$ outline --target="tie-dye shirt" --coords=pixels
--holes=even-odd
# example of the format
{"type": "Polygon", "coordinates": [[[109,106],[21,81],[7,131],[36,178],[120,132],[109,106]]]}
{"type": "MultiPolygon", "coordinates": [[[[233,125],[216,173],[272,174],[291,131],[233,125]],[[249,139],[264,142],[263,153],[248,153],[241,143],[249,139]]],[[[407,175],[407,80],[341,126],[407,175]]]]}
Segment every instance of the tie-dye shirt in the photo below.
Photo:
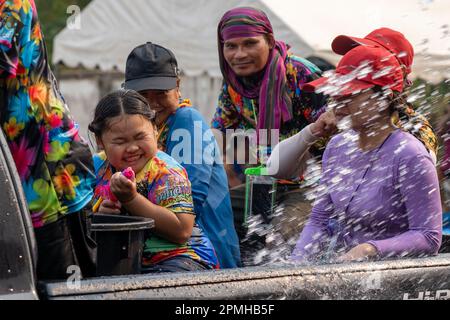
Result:
{"type": "Polygon", "coordinates": [[[6,137],[21,180],[34,226],[38,228],[55,221],[66,214],[78,211],[89,203],[93,194],[92,187],[95,177],[93,171],[92,158],[87,143],[80,137],[77,125],[70,116],[69,111],[59,91],[56,81],[48,64],[46,49],[35,5],[33,0],[0,1],[0,103],[1,125],[6,137]]]}
{"type": "MultiPolygon", "coordinates": [[[[160,150],[156,156],[149,160],[145,166],[140,172],[136,173],[136,179],[137,189],[139,193],[149,199],[152,203],[163,207],[171,211],[176,214],[190,214],[195,215],[191,191],[191,185],[187,176],[186,170],[171,157],[160,150]]],[[[210,269],[219,268],[218,261],[213,247],[210,241],[204,234],[197,224],[194,224],[192,235],[188,242],[182,245],[171,242],[156,235],[152,234],[145,240],[143,259],[143,268],[152,266],[170,258],[178,256],[185,256],[194,259],[210,269]]],[[[109,184],[110,179],[114,172],[114,168],[110,165],[104,152],[94,155],[94,162],[97,178],[97,185],[94,192],[94,201],[96,202],[109,184]]]]}

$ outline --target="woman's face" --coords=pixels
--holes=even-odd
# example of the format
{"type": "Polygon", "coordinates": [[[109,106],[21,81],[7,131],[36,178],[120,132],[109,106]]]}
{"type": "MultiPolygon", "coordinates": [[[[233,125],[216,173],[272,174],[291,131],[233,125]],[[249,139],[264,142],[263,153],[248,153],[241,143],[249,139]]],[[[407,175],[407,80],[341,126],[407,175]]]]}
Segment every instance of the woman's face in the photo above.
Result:
{"type": "Polygon", "coordinates": [[[241,77],[245,77],[253,75],[263,70],[267,63],[270,54],[271,46],[265,36],[261,35],[256,37],[245,37],[232,39],[225,41],[223,49],[223,54],[226,61],[235,74],[241,77]]]}
{"type": "Polygon", "coordinates": [[[109,126],[102,134],[100,138],[97,138],[97,143],[105,152],[111,165],[117,170],[123,170],[130,167],[137,173],[142,170],[148,161],[156,155],[157,150],[156,133],[151,122],[140,115],[121,115],[115,117],[108,121],[109,126]]]}
{"type": "Polygon", "coordinates": [[[179,89],[178,87],[170,90],[149,90],[138,92],[143,96],[144,96],[149,104],[151,109],[156,112],[156,122],[159,124],[166,121],[167,118],[178,108],[180,96],[179,89]]]}
{"type": "Polygon", "coordinates": [[[386,110],[385,99],[380,99],[380,95],[371,90],[370,90],[351,97],[344,97],[336,99],[337,105],[334,112],[337,120],[339,121],[346,116],[350,116],[352,125],[352,129],[359,132],[363,129],[367,129],[371,127],[380,119],[382,110],[386,110]]]}

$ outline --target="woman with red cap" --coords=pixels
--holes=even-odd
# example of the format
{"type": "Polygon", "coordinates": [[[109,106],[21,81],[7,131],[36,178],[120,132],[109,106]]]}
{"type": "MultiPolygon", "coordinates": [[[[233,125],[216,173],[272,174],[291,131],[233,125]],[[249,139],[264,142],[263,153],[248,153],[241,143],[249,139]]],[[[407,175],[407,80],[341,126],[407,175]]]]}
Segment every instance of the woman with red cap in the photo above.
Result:
{"type": "Polygon", "coordinates": [[[349,116],[351,120],[351,129],[335,136],[327,145],[323,158],[323,174],[317,198],[309,220],[302,232],[292,256],[293,261],[317,261],[330,259],[338,262],[360,260],[402,257],[416,257],[436,254],[441,244],[442,231],[442,212],[437,174],[432,158],[423,145],[410,134],[396,127],[392,122],[392,114],[401,106],[402,100],[398,98],[404,90],[404,76],[398,60],[386,48],[369,46],[358,46],[345,54],[334,73],[305,85],[304,90],[319,92],[329,95],[336,101],[334,112],[338,119],[349,116]],[[331,220],[336,224],[333,237],[328,233],[331,220]]]}
{"type": "MultiPolygon", "coordinates": [[[[310,62],[296,56],[289,52],[289,46],[283,42],[275,40],[271,24],[265,13],[257,9],[244,7],[232,9],[224,14],[218,26],[218,36],[219,58],[224,84],[219,97],[218,106],[212,122],[212,127],[224,133],[229,129],[257,130],[259,138],[262,130],[276,130],[282,140],[295,134],[315,121],[323,111],[324,100],[321,95],[304,94],[301,89],[301,85],[318,77],[320,70],[310,62]]],[[[244,238],[245,230],[241,226],[245,202],[245,193],[243,169],[238,163],[225,165],[227,172],[236,224],[239,237],[244,238]]],[[[323,125],[308,128],[309,135],[324,136],[323,125]]],[[[298,185],[285,185],[276,191],[278,195],[287,194],[279,190],[299,190],[298,185]]],[[[302,193],[291,192],[289,197],[298,197],[295,203],[304,201],[302,193]]],[[[321,122],[333,122],[329,119],[322,118],[321,122]]],[[[273,136],[269,136],[268,152],[273,136]]],[[[297,212],[291,218],[295,218],[302,213],[297,212]]],[[[284,210],[285,216],[290,213],[284,210]]],[[[265,193],[262,197],[267,198],[265,193]]],[[[290,225],[294,224],[291,220],[290,225]]]]}
{"type": "MultiPolygon", "coordinates": [[[[365,46],[380,47],[384,48],[393,54],[398,61],[403,72],[404,82],[404,90],[403,98],[406,102],[406,96],[407,90],[411,85],[411,81],[407,78],[411,71],[414,55],[414,50],[411,44],[402,33],[392,29],[383,27],[372,31],[368,35],[363,38],[351,37],[352,36],[341,35],[335,38],[332,43],[332,48],[335,53],[342,55],[346,54],[350,50],[361,45],[365,46]]],[[[426,118],[420,114],[414,111],[413,107],[410,103],[405,102],[403,107],[399,109],[394,117],[394,123],[398,126],[406,128],[414,128],[411,131],[425,146],[432,156],[436,164],[436,158],[438,145],[436,136],[430,124],[426,118]]]]}

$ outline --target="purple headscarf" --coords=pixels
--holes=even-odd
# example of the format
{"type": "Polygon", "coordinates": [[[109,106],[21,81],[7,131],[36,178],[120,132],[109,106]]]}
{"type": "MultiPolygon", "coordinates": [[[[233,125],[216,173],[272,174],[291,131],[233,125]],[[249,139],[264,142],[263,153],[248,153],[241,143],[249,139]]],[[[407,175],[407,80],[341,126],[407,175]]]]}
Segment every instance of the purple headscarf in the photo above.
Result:
{"type": "Polygon", "coordinates": [[[224,42],[233,38],[248,37],[254,37],[269,34],[273,36],[273,30],[270,22],[265,13],[257,9],[248,7],[241,7],[232,9],[225,13],[220,22],[218,28],[218,42],[220,66],[225,81],[239,94],[245,97],[253,99],[259,97],[259,107],[257,129],[279,129],[281,125],[281,120],[285,122],[292,119],[292,103],[287,91],[286,69],[285,62],[287,55],[288,47],[284,42],[276,41],[275,46],[271,51],[264,71],[264,75],[255,87],[249,88],[245,87],[230,67],[224,58],[223,52],[224,42]]]}

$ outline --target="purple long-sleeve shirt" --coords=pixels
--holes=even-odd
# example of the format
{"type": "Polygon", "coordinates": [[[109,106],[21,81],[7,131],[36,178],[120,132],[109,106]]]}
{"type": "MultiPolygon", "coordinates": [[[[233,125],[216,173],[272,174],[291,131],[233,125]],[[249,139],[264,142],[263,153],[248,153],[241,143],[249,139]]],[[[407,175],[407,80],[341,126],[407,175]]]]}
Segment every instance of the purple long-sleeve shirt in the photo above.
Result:
{"type": "Polygon", "coordinates": [[[292,255],[294,261],[314,260],[321,256],[329,247],[331,235],[329,229],[330,221],[336,221],[337,225],[334,232],[337,236],[333,252],[337,254],[345,252],[359,244],[370,243],[377,249],[379,258],[431,255],[437,253],[441,243],[442,227],[442,212],[437,173],[429,154],[421,143],[411,135],[398,129],[392,133],[381,147],[367,152],[361,151],[358,147],[358,138],[354,131],[339,134],[330,141],[323,156],[323,175],[317,198],[310,217],[299,239],[292,255]]]}

